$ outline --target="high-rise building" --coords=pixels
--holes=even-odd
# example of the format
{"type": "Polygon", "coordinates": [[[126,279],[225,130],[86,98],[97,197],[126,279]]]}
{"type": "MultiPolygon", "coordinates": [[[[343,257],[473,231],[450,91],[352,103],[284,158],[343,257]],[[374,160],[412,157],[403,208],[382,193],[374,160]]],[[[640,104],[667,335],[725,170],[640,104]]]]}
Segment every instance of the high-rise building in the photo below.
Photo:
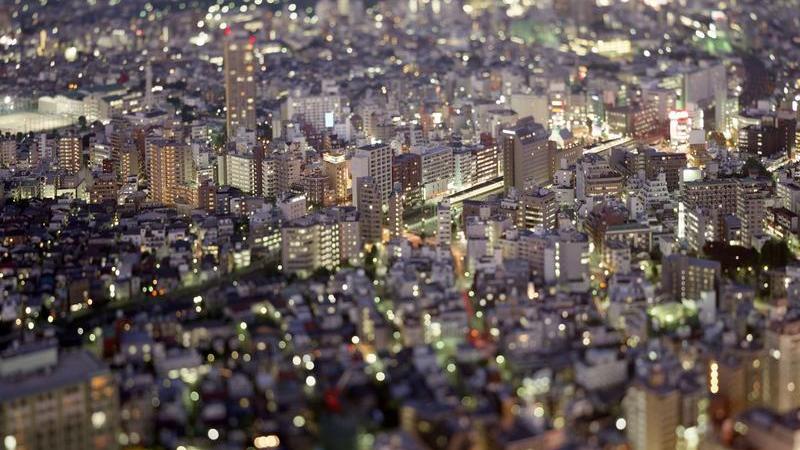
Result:
{"type": "Polygon", "coordinates": [[[789,144],[785,140],[787,130],[782,130],[768,124],[758,124],[745,126],[739,130],[738,143],[738,150],[742,153],[746,153],[760,157],[769,157],[774,155],[787,156],[790,150],[789,144]]]}
{"type": "Polygon", "coordinates": [[[651,136],[659,130],[659,124],[657,118],[657,110],[654,105],[645,103],[635,105],[621,106],[609,108],[606,112],[606,117],[610,130],[614,133],[639,139],[651,136]]]}
{"type": "Polygon", "coordinates": [[[411,152],[420,156],[423,198],[425,200],[440,197],[448,193],[448,185],[451,181],[453,177],[453,150],[451,146],[436,145],[432,146],[414,147],[411,152]]]}
{"type": "Polygon", "coordinates": [[[152,201],[166,205],[175,205],[177,188],[181,180],[181,154],[183,150],[180,143],[159,139],[149,139],[146,146],[147,175],[149,183],[149,193],[148,198],[152,201]]]}
{"type": "Polygon", "coordinates": [[[85,351],[59,352],[55,343],[40,342],[9,349],[0,355],[0,435],[6,448],[19,450],[30,449],[77,450],[118,448],[118,394],[115,380],[109,370],[97,358],[85,351]]]}
{"type": "Polygon", "coordinates": [[[617,422],[617,427],[624,426],[632,450],[667,450],[697,448],[697,441],[702,439],[707,425],[707,389],[705,385],[697,382],[698,373],[684,369],[677,355],[659,345],[651,345],[649,350],[635,362],[635,378],[628,388],[622,404],[624,415],[624,423],[617,422]]]}
{"type": "Polygon", "coordinates": [[[327,209],[286,222],[282,225],[280,242],[283,272],[307,276],[319,268],[334,270],[339,267],[340,262],[358,259],[362,249],[359,233],[359,213],[352,207],[336,207],[327,209]]]}
{"type": "Polygon", "coordinates": [[[397,183],[390,196],[388,201],[387,220],[389,235],[390,238],[400,237],[403,236],[404,229],[403,214],[404,210],[403,206],[404,200],[401,186],[397,183]]]}
{"type": "Polygon", "coordinates": [[[719,357],[711,357],[708,363],[708,382],[709,392],[720,397],[724,402],[726,413],[725,417],[735,417],[750,407],[762,405],[768,364],[768,353],[760,348],[745,348],[743,344],[741,348],[726,349],[719,357]]]}
{"type": "Polygon", "coordinates": [[[8,168],[14,166],[17,161],[17,144],[16,139],[11,137],[9,137],[0,139],[0,166],[8,168]]]}
{"type": "Polygon", "coordinates": [[[533,188],[547,185],[552,181],[550,170],[550,149],[551,143],[546,129],[542,125],[535,122],[532,117],[519,119],[515,125],[502,130],[501,145],[503,156],[503,171],[506,191],[514,187],[521,192],[533,188]]]}
{"type": "Polygon", "coordinates": [[[800,407],[800,358],[800,320],[791,318],[785,318],[771,324],[766,332],[765,347],[768,353],[766,358],[767,370],[767,379],[765,385],[765,403],[779,412],[785,412],[791,409],[800,407]]]}
{"type": "Polygon", "coordinates": [[[374,178],[368,176],[358,178],[353,188],[356,194],[357,201],[356,205],[359,215],[360,231],[363,244],[374,244],[382,241],[382,202],[377,184],[374,178]]]}
{"type": "Polygon", "coordinates": [[[621,174],[611,167],[607,159],[597,154],[587,154],[578,160],[576,167],[575,190],[576,199],[585,200],[586,198],[612,196],[618,196],[622,191],[624,179],[621,174]]]}
{"type": "Polygon", "coordinates": [[[680,175],[682,171],[687,165],[687,157],[686,153],[680,152],[663,152],[649,147],[624,152],[623,170],[629,175],[637,175],[640,171],[644,171],[646,180],[654,180],[658,178],[659,174],[663,172],[665,175],[669,191],[673,191],[678,189],[680,181],[680,175]]]}
{"type": "Polygon", "coordinates": [[[82,145],[80,137],[71,133],[70,135],[60,137],[58,140],[57,152],[58,158],[58,165],[60,169],[69,174],[76,174],[82,169],[82,145]]]}
{"type": "Polygon", "coordinates": [[[452,238],[452,220],[450,203],[448,199],[446,199],[437,204],[437,213],[436,217],[437,221],[437,240],[440,245],[450,245],[452,238]]]}
{"type": "Polygon", "coordinates": [[[479,182],[494,179],[499,175],[500,161],[499,151],[497,146],[493,144],[489,145],[482,145],[479,147],[472,150],[475,160],[476,171],[475,172],[475,182],[479,182]]]}
{"type": "Polygon", "coordinates": [[[100,173],[94,177],[93,184],[90,193],[90,203],[99,203],[116,202],[118,191],[120,184],[115,174],[111,173],[100,173]]]}
{"type": "Polygon", "coordinates": [[[230,35],[225,42],[224,54],[225,87],[226,101],[226,124],[227,135],[231,140],[235,135],[240,127],[250,130],[255,130],[256,126],[255,100],[256,94],[254,55],[254,39],[252,38],[246,41],[230,35]]]}
{"type": "Polygon", "coordinates": [[[736,214],[737,184],[735,179],[717,179],[715,180],[700,180],[684,183],[682,187],[679,208],[678,237],[685,238],[690,232],[687,219],[689,214],[694,211],[704,211],[705,221],[713,220],[703,227],[694,227],[695,231],[707,234],[705,230],[710,226],[713,231],[708,240],[724,241],[724,221],[725,216],[736,214]]]}
{"type": "Polygon", "coordinates": [[[779,132],[780,138],[781,151],[786,153],[787,157],[791,158],[794,154],[794,151],[796,147],[796,135],[798,130],[797,123],[797,118],[795,113],[791,111],[779,111],[776,116],[775,121],[775,125],[779,132]]]}
{"type": "Polygon", "coordinates": [[[716,261],[697,258],[679,254],[673,254],[663,259],[662,272],[662,288],[674,301],[687,300],[700,300],[702,293],[709,291],[716,292],[721,275],[721,268],[720,263],[716,261]]]}
{"type": "Polygon", "coordinates": [[[677,443],[676,429],[680,422],[680,392],[673,387],[665,386],[663,381],[659,380],[651,382],[649,380],[636,382],[629,387],[623,402],[626,424],[625,429],[633,450],[675,450],[677,443]]]}
{"type": "Polygon", "coordinates": [[[326,195],[326,187],[328,179],[319,168],[314,168],[316,169],[309,170],[301,176],[302,186],[308,200],[310,204],[318,206],[322,205],[325,201],[326,195]]]}
{"type": "Polygon", "coordinates": [[[747,247],[752,247],[756,245],[756,241],[764,235],[764,221],[773,196],[771,182],[766,180],[748,179],[737,180],[736,211],[736,216],[741,222],[741,244],[747,247]]]}
{"type": "Polygon", "coordinates": [[[346,158],[342,153],[327,153],[323,155],[323,170],[327,180],[327,192],[331,202],[335,204],[338,204],[347,202],[348,193],[349,171],[346,158]]]}
{"type": "Polygon", "coordinates": [[[254,194],[256,191],[256,167],[254,155],[252,153],[246,154],[235,154],[229,153],[220,158],[224,160],[224,170],[220,174],[225,176],[220,178],[220,185],[225,186],[231,186],[236,188],[247,194],[254,194]]]}
{"type": "Polygon", "coordinates": [[[340,260],[339,239],[339,224],[333,218],[320,214],[309,215],[284,223],[281,230],[282,264],[284,273],[295,274],[306,276],[320,268],[333,270],[339,267],[340,260]]]}
{"type": "Polygon", "coordinates": [[[422,197],[422,188],[421,159],[420,155],[411,153],[403,153],[394,158],[392,164],[392,179],[393,183],[400,183],[407,204],[415,204],[421,201],[422,197]]]}
{"type": "Polygon", "coordinates": [[[352,167],[351,171],[354,189],[353,190],[353,204],[358,206],[358,190],[354,187],[358,184],[358,180],[363,177],[371,177],[375,184],[381,203],[387,200],[392,188],[392,149],[386,144],[375,144],[358,148],[352,158],[352,167]]]}
{"type": "Polygon", "coordinates": [[[338,89],[334,87],[327,88],[327,91],[319,95],[303,95],[298,93],[294,93],[289,96],[283,106],[285,110],[283,114],[286,120],[292,120],[297,119],[310,126],[317,132],[334,127],[335,123],[343,116],[343,111],[348,110],[346,102],[338,93],[338,89]]]}

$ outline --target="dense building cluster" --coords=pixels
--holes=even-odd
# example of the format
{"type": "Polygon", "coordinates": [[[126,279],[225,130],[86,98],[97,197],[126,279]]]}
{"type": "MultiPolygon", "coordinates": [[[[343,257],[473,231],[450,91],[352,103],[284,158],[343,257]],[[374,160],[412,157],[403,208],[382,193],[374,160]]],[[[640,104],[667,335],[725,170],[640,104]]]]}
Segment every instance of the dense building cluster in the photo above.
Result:
{"type": "Polygon", "coordinates": [[[0,450],[189,449],[786,450],[800,448],[800,115],[800,6],[796,0],[73,0],[9,0],[0,4],[0,450]]]}

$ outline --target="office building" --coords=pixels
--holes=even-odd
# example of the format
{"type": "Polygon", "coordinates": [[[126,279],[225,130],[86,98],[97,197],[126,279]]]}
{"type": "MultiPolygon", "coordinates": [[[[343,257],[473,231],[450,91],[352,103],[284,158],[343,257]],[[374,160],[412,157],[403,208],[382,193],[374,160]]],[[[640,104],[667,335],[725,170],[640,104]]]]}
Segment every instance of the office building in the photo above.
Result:
{"type": "Polygon", "coordinates": [[[449,193],[449,184],[451,183],[454,173],[453,150],[450,146],[437,145],[437,146],[414,147],[411,152],[420,156],[421,179],[422,185],[423,200],[427,201],[432,199],[441,197],[449,193]]]}
{"type": "Polygon", "coordinates": [[[621,194],[624,183],[624,177],[617,171],[611,167],[607,159],[597,154],[587,154],[577,161],[575,174],[576,178],[575,191],[576,198],[580,200],[584,200],[588,198],[599,197],[617,196],[621,194]]]}
{"type": "Polygon", "coordinates": [[[518,224],[519,228],[532,229],[540,227],[546,230],[556,229],[558,206],[555,191],[542,188],[531,192],[524,193],[520,196],[519,205],[521,212],[518,216],[518,224]]]}
{"type": "Polygon", "coordinates": [[[521,192],[531,189],[544,186],[552,182],[550,170],[550,150],[551,144],[547,130],[542,125],[535,122],[531,117],[521,119],[514,125],[503,129],[501,135],[501,147],[503,155],[503,173],[506,191],[514,188],[521,192]]]}

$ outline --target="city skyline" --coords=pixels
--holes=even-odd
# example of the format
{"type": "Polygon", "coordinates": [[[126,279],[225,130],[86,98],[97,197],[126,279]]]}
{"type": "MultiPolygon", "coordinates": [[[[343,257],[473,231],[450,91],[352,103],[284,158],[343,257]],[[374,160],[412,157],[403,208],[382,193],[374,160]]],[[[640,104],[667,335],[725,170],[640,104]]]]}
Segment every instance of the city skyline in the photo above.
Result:
{"type": "Polygon", "coordinates": [[[800,0],[25,0],[0,1],[0,450],[164,449],[489,450],[789,450],[800,447],[800,100],[800,0]]]}

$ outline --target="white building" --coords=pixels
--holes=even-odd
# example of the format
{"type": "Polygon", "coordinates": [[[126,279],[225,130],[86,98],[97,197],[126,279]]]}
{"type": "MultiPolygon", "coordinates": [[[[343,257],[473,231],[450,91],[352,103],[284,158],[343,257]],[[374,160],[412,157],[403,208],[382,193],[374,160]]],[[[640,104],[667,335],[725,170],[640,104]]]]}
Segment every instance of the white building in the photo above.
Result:
{"type": "MultiPolygon", "coordinates": [[[[392,189],[392,158],[393,152],[389,145],[385,144],[372,144],[374,145],[363,146],[357,149],[352,159],[351,163],[352,185],[356,186],[359,178],[366,177],[372,177],[375,181],[378,191],[381,195],[381,199],[385,202],[388,198],[392,189]]],[[[357,189],[352,189],[352,204],[358,205],[357,189]]]]}
{"type": "Polygon", "coordinates": [[[453,149],[449,146],[435,145],[437,146],[417,147],[412,149],[413,153],[420,155],[421,163],[421,173],[423,192],[423,198],[427,200],[444,196],[449,193],[449,185],[453,177],[454,170],[453,157],[453,149]]]}

